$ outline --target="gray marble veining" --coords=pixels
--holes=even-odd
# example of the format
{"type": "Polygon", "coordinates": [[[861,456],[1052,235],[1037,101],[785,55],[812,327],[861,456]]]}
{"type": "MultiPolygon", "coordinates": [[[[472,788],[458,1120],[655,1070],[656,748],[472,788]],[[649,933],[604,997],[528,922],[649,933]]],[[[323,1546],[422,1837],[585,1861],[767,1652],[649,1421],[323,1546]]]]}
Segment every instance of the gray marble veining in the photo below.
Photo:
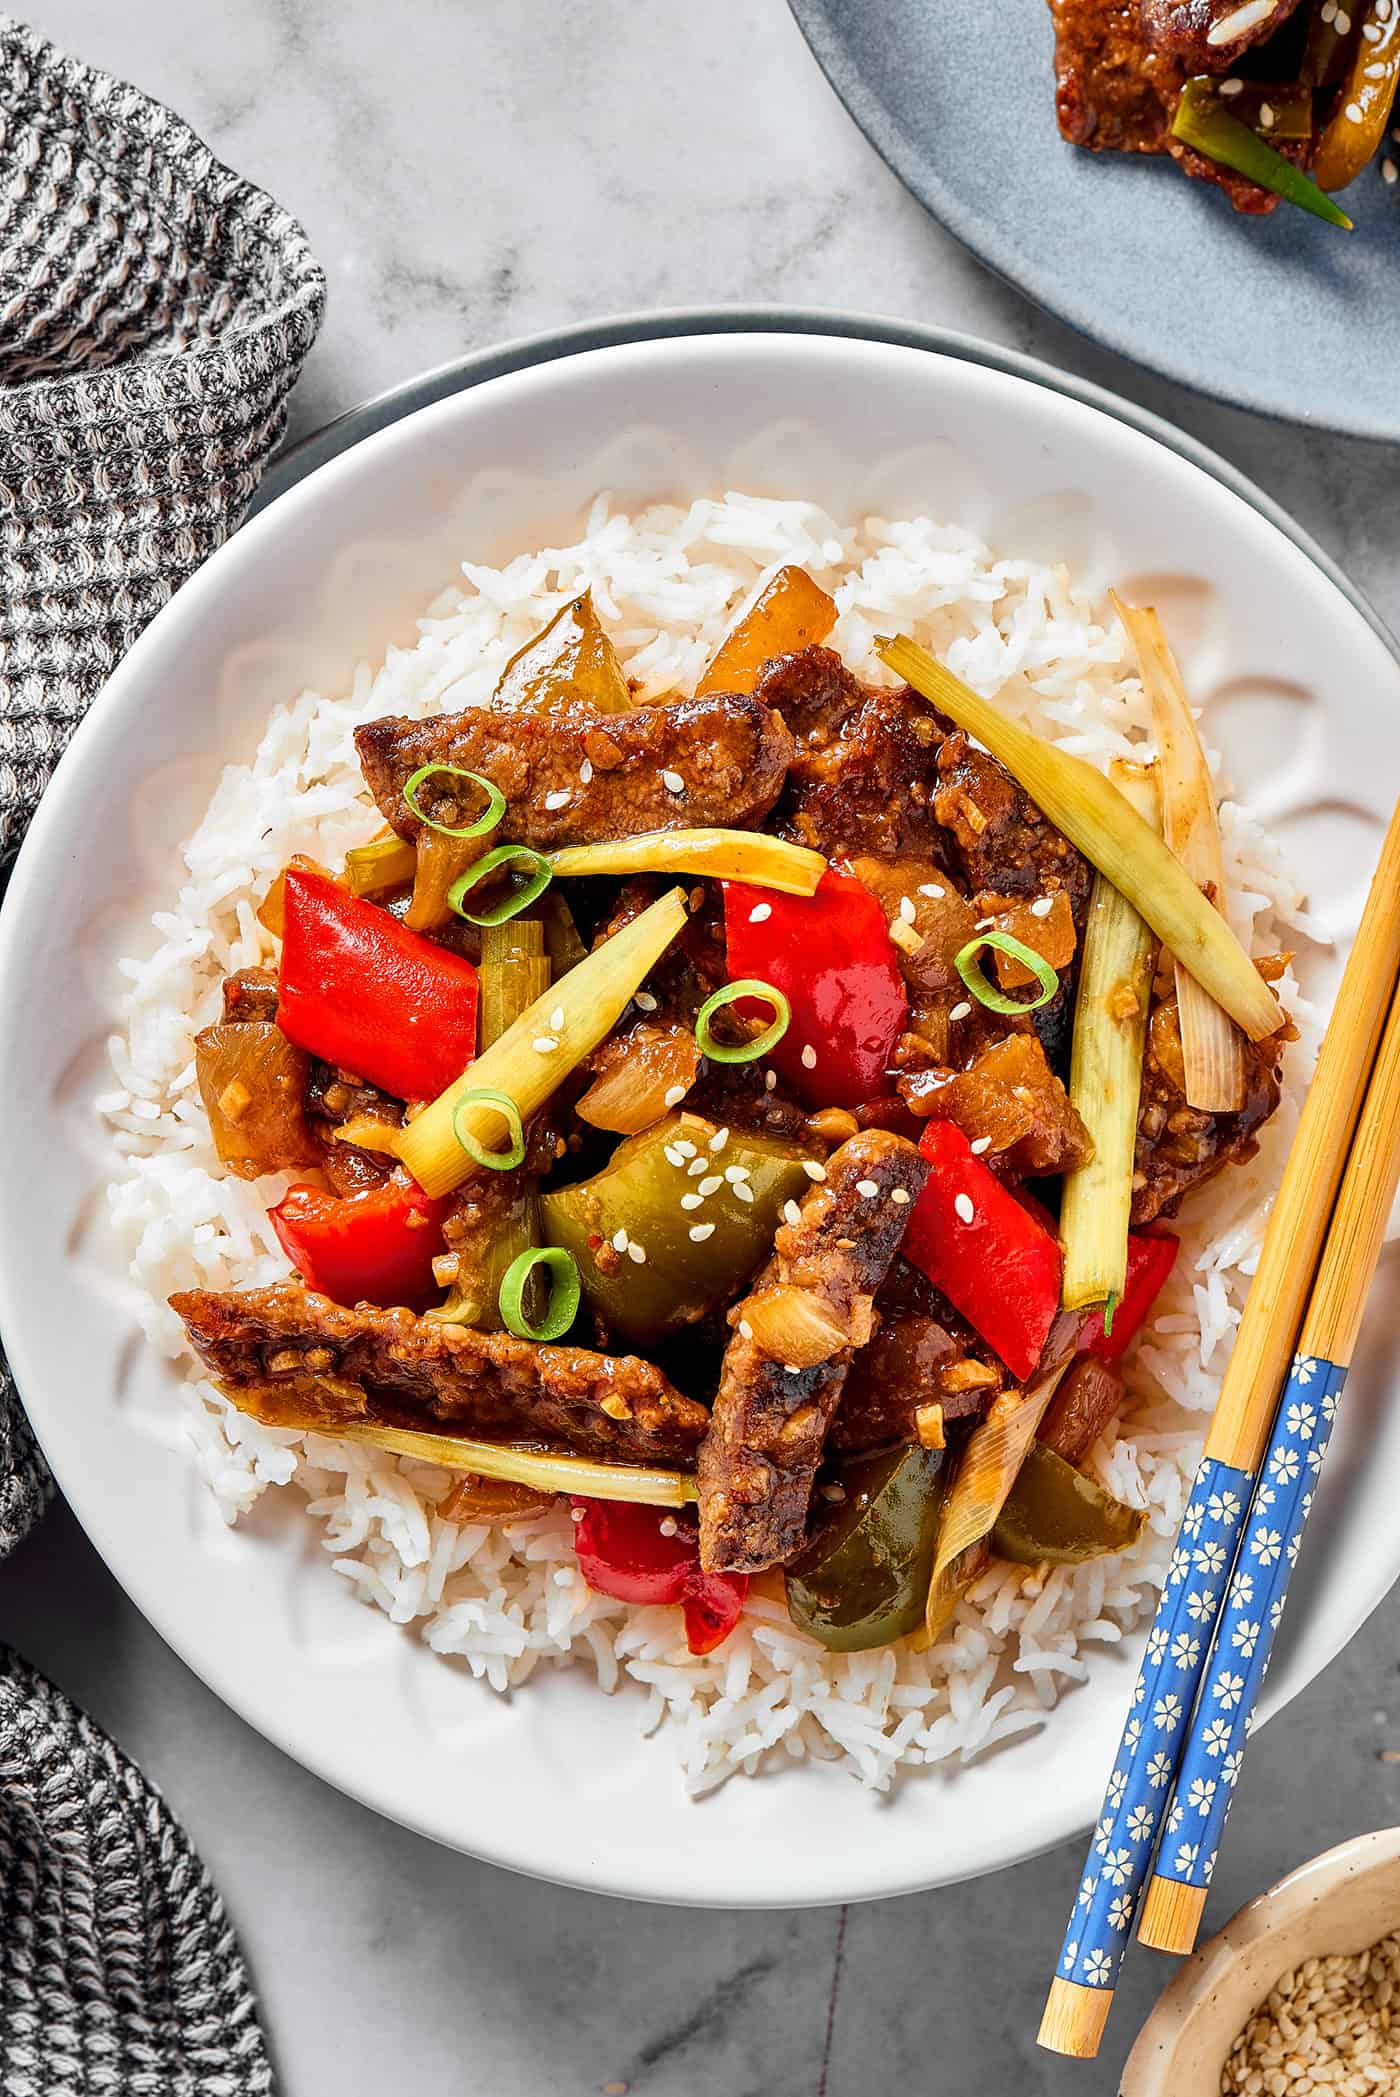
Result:
{"type": "MultiPolygon", "coordinates": [[[[606,312],[710,301],[784,300],[917,317],[1009,342],[1131,396],[1216,446],[1288,506],[1400,628],[1400,518],[1394,453],[1262,422],[1174,389],[1088,345],[987,274],[917,208],[862,140],[818,74],[780,0],[555,1],[331,0],[43,0],[38,24],[61,43],[175,104],[219,152],[302,216],[332,279],[329,318],[294,404],[294,434],[463,349],[606,312]]],[[[1010,2091],[1107,2097],[1130,2039],[1169,1969],[1151,1953],[1133,1957],[1101,2062],[1080,2068],[1037,2052],[1033,2036],[1082,1845],[966,1888],[839,1912],[734,1915],[641,1909],[518,1880],[437,1849],[332,1794],[215,1702],[128,1605],[68,1516],[57,1509],[0,1577],[0,1632],[77,1696],[161,1782],[215,1871],[251,1957],[288,2097],[341,2097],[413,2089],[416,2097],[579,2097],[622,2083],[637,2097],[848,2097],[905,2089],[942,2097],[1010,2091]]],[[[1284,1869],[1345,1835],[1400,1818],[1400,1766],[1378,1761],[1380,1746],[1400,1742],[1400,1674],[1390,1606],[1253,1748],[1210,1908],[1216,1919],[1284,1869]]]]}

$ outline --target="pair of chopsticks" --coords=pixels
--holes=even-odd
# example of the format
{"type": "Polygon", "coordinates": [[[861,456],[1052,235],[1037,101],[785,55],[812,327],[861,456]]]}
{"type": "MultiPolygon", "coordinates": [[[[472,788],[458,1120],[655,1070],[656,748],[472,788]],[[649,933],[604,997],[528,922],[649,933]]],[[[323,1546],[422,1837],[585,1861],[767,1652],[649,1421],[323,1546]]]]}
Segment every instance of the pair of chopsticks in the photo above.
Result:
{"type": "Polygon", "coordinates": [[[1400,1171],[1400,815],[1396,806],[1283,1176],[1156,1615],[1038,2037],[1042,2046],[1085,2058],[1096,2054],[1142,1889],[1152,1874],[1138,1934],[1157,1949],[1190,1951],[1255,1706],[1400,1171]]]}

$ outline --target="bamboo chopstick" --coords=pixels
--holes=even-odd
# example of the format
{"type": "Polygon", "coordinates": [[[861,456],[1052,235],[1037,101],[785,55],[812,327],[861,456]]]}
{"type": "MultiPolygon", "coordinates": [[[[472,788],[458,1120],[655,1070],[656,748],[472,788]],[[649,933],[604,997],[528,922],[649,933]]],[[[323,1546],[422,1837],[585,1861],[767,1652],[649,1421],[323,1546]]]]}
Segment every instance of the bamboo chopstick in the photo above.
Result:
{"type": "MultiPolygon", "coordinates": [[[[1228,1563],[1232,1562],[1245,1506],[1287,1370],[1400,964],[1400,809],[1391,818],[1272,1214],[1183,1522],[1209,1518],[1228,1563]]],[[[1163,1590],[1068,1930],[1041,2024],[1038,2041],[1049,2049],[1086,2058],[1097,2053],[1137,1901],[1165,1815],[1167,1790],[1179,1750],[1181,1721],[1196,1699],[1212,1622],[1197,1623],[1188,1612],[1181,1582],[1163,1590]],[[1165,1719],[1176,1715],[1172,1731],[1147,1725],[1160,1701],[1165,1719]]]]}
{"type": "MultiPolygon", "coordinates": [[[[1182,1953],[1193,1948],[1255,1708],[1352,1355],[1400,1174],[1400,996],[1397,989],[1336,1204],[1290,1374],[1255,1484],[1238,1565],[1224,1603],[1197,1704],[1185,1735],[1156,1872],[1149,1882],[1138,1930],[1140,1940],[1160,1950],[1182,1953]]],[[[1199,1577],[1193,1565],[1183,1579],[1199,1577]]]]}

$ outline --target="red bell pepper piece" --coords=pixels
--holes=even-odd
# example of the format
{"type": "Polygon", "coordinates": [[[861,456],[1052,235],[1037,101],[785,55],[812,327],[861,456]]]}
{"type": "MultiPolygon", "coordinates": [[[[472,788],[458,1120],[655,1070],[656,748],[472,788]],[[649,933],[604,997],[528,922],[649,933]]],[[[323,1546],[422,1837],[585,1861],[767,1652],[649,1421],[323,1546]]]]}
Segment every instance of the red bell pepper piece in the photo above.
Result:
{"type": "Polygon", "coordinates": [[[355,897],[319,873],[291,865],[285,873],[284,932],[278,989],[278,1025],[290,1040],[334,1066],[343,1068],[403,1100],[435,1099],[475,1058],[478,976],[471,963],[405,928],[382,907],[355,897]]]}
{"type": "Polygon", "coordinates": [[[927,1124],[918,1148],[934,1167],[907,1225],[901,1251],[940,1289],[1022,1383],[1034,1373],[1060,1306],[1062,1256],[1058,1240],[976,1156],[965,1134],[951,1122],[934,1119],[927,1124]]]}
{"type": "Polygon", "coordinates": [[[639,1604],[681,1604],[690,1652],[701,1656],[719,1646],[738,1622],[749,1583],[747,1575],[705,1573],[700,1569],[697,1536],[693,1523],[673,1514],[667,1532],[659,1525],[668,1518],[664,1511],[642,1504],[575,1498],[575,1544],[579,1565],[589,1586],[596,1592],[639,1604]]]}
{"type": "Polygon", "coordinates": [[[1176,1261],[1180,1240],[1168,1233],[1141,1234],[1129,1233],[1125,1290],[1114,1312],[1111,1332],[1105,1333],[1103,1310],[1092,1312],[1081,1329],[1077,1348],[1110,1362],[1119,1360],[1147,1319],[1176,1261]]]}
{"type": "Polygon", "coordinates": [[[890,944],[884,912],[876,898],[849,872],[829,867],[812,897],[793,896],[739,882],[723,882],[727,967],[731,979],[759,978],[783,992],[792,1006],[789,1029],[765,1059],[808,1106],[852,1106],[888,1092],[887,1068],[894,1045],[907,1022],[907,999],[890,944]]]}
{"type": "Polygon", "coordinates": [[[433,1275],[432,1261],[443,1249],[442,1224],[453,1198],[430,1199],[416,1186],[391,1178],[383,1186],[343,1198],[308,1185],[295,1185],[268,1214],[282,1246],[311,1289],[347,1307],[364,1300],[386,1308],[426,1309],[442,1295],[433,1275]]]}

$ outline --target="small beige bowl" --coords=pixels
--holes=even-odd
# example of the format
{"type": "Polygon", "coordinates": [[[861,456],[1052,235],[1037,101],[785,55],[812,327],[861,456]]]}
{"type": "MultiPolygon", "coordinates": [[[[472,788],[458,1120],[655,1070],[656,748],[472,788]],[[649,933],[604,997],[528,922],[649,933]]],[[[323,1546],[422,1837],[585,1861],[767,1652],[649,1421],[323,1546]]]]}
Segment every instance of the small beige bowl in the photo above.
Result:
{"type": "Polygon", "coordinates": [[[1120,2097],[1218,2097],[1221,2075],[1234,2039],[1283,1973],[1308,1957],[1356,1953],[1400,1926],[1400,1827],[1359,1836],[1313,1859],[1243,1906],[1221,1930],[1195,1953],[1167,1987],[1133,2047],[1120,2083],[1120,2097]]]}

